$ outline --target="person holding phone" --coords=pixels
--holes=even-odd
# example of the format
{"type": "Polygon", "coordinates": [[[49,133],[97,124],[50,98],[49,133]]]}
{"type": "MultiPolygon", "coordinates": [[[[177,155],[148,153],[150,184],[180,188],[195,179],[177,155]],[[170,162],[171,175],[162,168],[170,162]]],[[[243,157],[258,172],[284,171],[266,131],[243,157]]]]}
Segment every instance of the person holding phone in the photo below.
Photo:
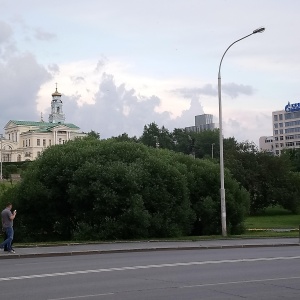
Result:
{"type": "Polygon", "coordinates": [[[6,234],[6,238],[5,241],[0,244],[0,248],[3,249],[6,245],[8,253],[15,253],[11,246],[13,239],[14,234],[13,225],[13,220],[15,219],[16,215],[16,209],[12,214],[11,209],[12,211],[12,205],[11,203],[7,203],[6,208],[1,212],[2,224],[2,229],[5,233],[6,234]]]}

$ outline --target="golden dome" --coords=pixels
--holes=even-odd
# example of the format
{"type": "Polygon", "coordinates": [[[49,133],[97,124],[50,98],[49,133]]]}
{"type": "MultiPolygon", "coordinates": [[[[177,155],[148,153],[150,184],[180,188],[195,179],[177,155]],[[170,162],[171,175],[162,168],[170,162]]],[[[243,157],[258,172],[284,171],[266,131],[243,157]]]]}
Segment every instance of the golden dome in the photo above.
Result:
{"type": "Polygon", "coordinates": [[[56,85],[56,89],[54,93],[52,93],[52,96],[61,96],[62,94],[57,91],[57,82],[56,85]]]}
{"type": "Polygon", "coordinates": [[[52,96],[61,96],[62,94],[57,91],[57,88],[56,90],[53,94],[52,92],[52,96]]]}

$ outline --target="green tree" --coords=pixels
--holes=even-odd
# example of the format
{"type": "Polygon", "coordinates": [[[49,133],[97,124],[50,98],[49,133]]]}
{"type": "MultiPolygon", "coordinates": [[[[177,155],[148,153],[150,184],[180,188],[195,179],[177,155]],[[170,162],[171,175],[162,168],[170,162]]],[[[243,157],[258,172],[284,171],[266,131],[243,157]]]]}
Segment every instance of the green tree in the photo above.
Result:
{"type": "Polygon", "coordinates": [[[169,149],[170,150],[174,149],[174,141],[171,133],[163,126],[160,129],[156,123],[152,123],[144,126],[143,134],[142,135],[139,140],[139,141],[145,145],[157,148],[169,149]]]}
{"type": "Polygon", "coordinates": [[[90,138],[100,139],[100,133],[97,132],[93,130],[91,130],[91,131],[87,133],[87,137],[90,138]]]}

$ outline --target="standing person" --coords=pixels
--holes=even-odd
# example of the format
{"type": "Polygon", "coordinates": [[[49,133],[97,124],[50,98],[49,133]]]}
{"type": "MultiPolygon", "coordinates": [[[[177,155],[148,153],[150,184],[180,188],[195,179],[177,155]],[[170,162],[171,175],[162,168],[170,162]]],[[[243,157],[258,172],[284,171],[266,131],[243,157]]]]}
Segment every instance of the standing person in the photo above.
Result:
{"type": "Polygon", "coordinates": [[[16,209],[12,214],[11,210],[12,208],[12,204],[10,203],[8,203],[5,209],[1,212],[2,224],[3,231],[5,232],[6,236],[6,240],[0,244],[0,248],[2,248],[3,249],[6,245],[7,247],[7,251],[10,253],[14,253],[16,252],[12,249],[11,245],[13,238],[14,234],[13,225],[13,220],[15,219],[16,215],[16,209]]]}

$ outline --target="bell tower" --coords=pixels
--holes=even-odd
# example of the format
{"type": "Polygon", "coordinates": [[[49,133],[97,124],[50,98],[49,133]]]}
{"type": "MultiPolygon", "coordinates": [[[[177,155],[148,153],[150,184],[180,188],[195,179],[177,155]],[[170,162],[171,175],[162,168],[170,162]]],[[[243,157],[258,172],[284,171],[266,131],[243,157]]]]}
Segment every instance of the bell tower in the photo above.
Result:
{"type": "Polygon", "coordinates": [[[65,114],[64,116],[62,106],[63,104],[61,98],[62,94],[58,92],[57,87],[57,82],[56,85],[56,89],[54,93],[52,93],[51,109],[51,113],[49,116],[49,123],[64,123],[65,119],[65,114]]]}

